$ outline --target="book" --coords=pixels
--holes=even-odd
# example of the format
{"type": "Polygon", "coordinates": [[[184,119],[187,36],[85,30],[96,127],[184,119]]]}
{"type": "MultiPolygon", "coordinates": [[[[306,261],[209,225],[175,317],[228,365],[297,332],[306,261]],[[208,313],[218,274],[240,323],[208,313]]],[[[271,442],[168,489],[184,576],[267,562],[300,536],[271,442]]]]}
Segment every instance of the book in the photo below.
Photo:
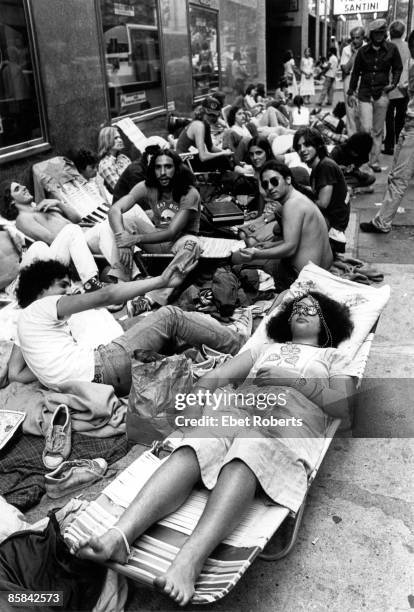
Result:
{"type": "Polygon", "coordinates": [[[235,225],[244,223],[244,213],[234,201],[230,200],[215,200],[204,205],[205,212],[211,221],[216,224],[229,225],[235,225]]]}

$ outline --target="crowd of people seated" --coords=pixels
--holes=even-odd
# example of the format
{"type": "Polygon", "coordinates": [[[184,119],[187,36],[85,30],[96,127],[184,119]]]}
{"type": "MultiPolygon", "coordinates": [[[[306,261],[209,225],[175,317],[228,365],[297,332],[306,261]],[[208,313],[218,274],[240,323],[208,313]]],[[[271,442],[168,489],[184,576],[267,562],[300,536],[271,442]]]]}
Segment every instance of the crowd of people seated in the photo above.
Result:
{"type": "MultiPolygon", "coordinates": [[[[61,392],[75,381],[112,386],[117,397],[127,397],[132,385],[131,364],[138,354],[172,352],[205,345],[220,352],[236,356],[251,332],[251,324],[234,326],[214,311],[176,306],[177,300],[203,276],[201,269],[204,204],[201,177],[219,176],[225,199],[245,198],[244,223],[228,231],[238,243],[225,262],[228,279],[236,278],[237,288],[243,273],[263,274],[274,284],[271,298],[289,288],[309,261],[326,270],[345,252],[351,189],[372,184],[374,175],[359,170],[368,158],[373,139],[367,134],[346,135],[343,109],[311,115],[298,91],[290,53],[285,57],[285,78],[272,96],[260,85],[250,84],[232,105],[225,106],[222,92],[214,92],[196,105],[191,119],[176,138],[148,137],[145,150],[133,159],[126,155],[126,140],[117,126],[101,128],[97,141],[97,153],[84,148],[67,153],[76,171],[98,200],[106,204],[108,216],[88,227],[70,199],[56,196],[36,202],[28,187],[15,180],[4,181],[0,187],[0,223],[13,234],[20,261],[20,272],[14,284],[15,298],[20,310],[5,382],[25,384],[36,382],[48,389],[61,392]],[[90,347],[77,340],[68,323],[76,314],[127,303],[128,319],[123,334],[90,347]],[[162,272],[149,277],[140,266],[142,255],[171,255],[162,272]]],[[[272,503],[279,503],[287,473],[303,487],[315,461],[327,416],[342,417],[347,411],[347,398],[353,391],[353,378],[335,347],[353,331],[348,308],[316,292],[286,303],[267,328],[268,344],[259,351],[246,351],[200,379],[195,390],[213,391],[236,380],[244,389],[283,386],[291,389],[295,398],[294,409],[304,414],[304,427],[297,438],[289,438],[289,447],[276,436],[264,434],[247,441],[237,437],[212,440],[198,438],[196,429],[186,433],[178,448],[117,522],[103,537],[82,542],[76,554],[85,559],[126,561],[130,543],[154,522],[180,505],[200,479],[213,493],[195,531],[168,571],[155,582],[160,589],[183,606],[192,598],[195,581],[207,556],[239,522],[242,511],[260,488],[272,503]],[[282,479],[272,465],[280,459],[288,469],[282,479]],[[286,359],[293,345],[298,347],[293,360],[286,359]],[[303,439],[316,439],[314,452],[303,439]]],[[[296,497],[289,507],[297,511],[296,497]]]]}

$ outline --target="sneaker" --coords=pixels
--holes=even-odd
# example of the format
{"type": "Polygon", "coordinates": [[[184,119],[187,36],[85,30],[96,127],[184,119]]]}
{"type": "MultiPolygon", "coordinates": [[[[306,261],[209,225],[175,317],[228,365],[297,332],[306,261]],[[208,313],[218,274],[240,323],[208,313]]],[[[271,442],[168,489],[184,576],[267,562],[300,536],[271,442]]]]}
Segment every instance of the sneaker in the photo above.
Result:
{"type": "Polygon", "coordinates": [[[69,461],[65,461],[55,470],[45,475],[45,486],[47,494],[50,498],[56,499],[81,488],[88,484],[89,485],[103,477],[108,467],[107,462],[102,458],[92,460],[84,459],[69,461]]]}
{"type": "Polygon", "coordinates": [[[371,222],[364,222],[360,223],[360,228],[363,232],[370,233],[378,233],[380,234],[387,233],[380,229],[371,222]]]}
{"type": "Polygon", "coordinates": [[[146,312],[151,312],[153,303],[148,297],[140,296],[134,299],[127,302],[127,309],[128,317],[131,318],[139,315],[146,312]]]}
{"type": "Polygon", "coordinates": [[[45,447],[42,454],[43,463],[47,469],[54,470],[70,455],[71,449],[71,420],[68,406],[64,404],[60,404],[55,411],[45,437],[45,447]]]}
{"type": "Polygon", "coordinates": [[[381,173],[382,171],[381,167],[377,164],[369,164],[369,166],[372,170],[373,172],[377,173],[381,173]]]}
{"type": "Polygon", "coordinates": [[[103,285],[96,275],[95,277],[90,278],[87,282],[85,282],[83,286],[86,293],[92,292],[103,288],[103,285]]]}

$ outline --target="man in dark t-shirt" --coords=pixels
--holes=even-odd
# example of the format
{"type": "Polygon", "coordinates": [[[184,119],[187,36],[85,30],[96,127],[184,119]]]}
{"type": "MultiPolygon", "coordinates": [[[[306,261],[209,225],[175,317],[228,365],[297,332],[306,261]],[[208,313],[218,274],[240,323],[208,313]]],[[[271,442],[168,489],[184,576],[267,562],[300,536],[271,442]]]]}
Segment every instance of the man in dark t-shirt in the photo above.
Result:
{"type": "Polygon", "coordinates": [[[350,215],[350,199],[345,179],[341,169],[335,161],[328,157],[327,151],[321,135],[317,130],[310,128],[302,128],[295,133],[293,146],[301,158],[311,169],[310,183],[316,197],[316,203],[324,215],[328,225],[331,244],[333,252],[344,252],[346,241],[344,233],[348,224],[350,215]]]}

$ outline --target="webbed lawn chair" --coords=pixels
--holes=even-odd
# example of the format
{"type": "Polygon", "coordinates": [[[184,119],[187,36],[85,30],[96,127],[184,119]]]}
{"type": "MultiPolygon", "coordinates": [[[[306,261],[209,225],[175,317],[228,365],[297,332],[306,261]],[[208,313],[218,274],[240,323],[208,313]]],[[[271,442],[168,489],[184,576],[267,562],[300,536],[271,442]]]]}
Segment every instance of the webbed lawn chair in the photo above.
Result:
{"type": "MultiPolygon", "coordinates": [[[[287,554],[294,545],[306,503],[306,494],[301,506],[295,517],[283,506],[269,506],[256,498],[246,512],[239,526],[213,552],[207,560],[196,583],[192,603],[203,604],[217,601],[231,590],[254,560],[262,551],[285,521],[292,519],[291,535],[283,550],[274,555],[263,555],[263,559],[272,560],[279,559],[287,554]]],[[[304,290],[318,290],[350,306],[355,328],[350,339],[341,344],[340,349],[346,353],[353,366],[353,374],[361,381],[374,335],[372,331],[390,295],[389,287],[374,288],[336,277],[310,263],[301,272],[298,279],[290,288],[289,295],[301,295],[304,290]]],[[[140,583],[152,585],[154,578],[165,572],[199,519],[210,493],[206,489],[195,490],[179,509],[159,522],[134,542],[130,559],[126,565],[109,562],[108,566],[140,583]]],[[[100,535],[116,522],[116,518],[129,504],[145,482],[164,460],[158,459],[150,449],[144,453],[115,479],[87,509],[80,515],[64,534],[65,539],[69,545],[81,537],[92,534],[100,535]]],[[[316,466],[309,478],[308,491],[312,483],[341,421],[332,419],[325,433],[325,443],[316,466]]],[[[242,350],[264,341],[266,321],[271,314],[266,317],[242,350]]]]}

